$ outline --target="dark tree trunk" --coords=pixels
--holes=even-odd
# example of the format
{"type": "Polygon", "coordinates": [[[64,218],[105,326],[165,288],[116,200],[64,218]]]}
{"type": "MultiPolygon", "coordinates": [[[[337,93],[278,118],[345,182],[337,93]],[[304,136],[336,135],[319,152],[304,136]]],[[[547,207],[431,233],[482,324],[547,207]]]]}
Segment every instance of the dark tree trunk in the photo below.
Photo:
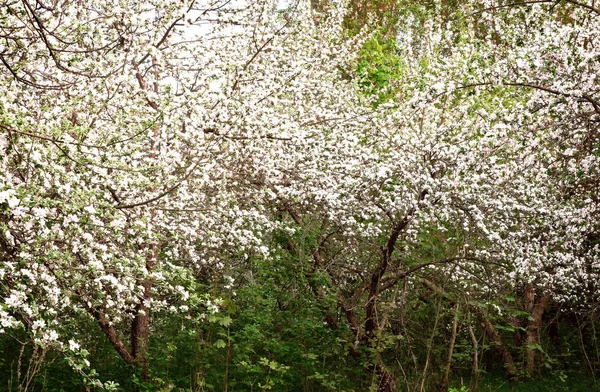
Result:
{"type": "Polygon", "coordinates": [[[493,324],[488,320],[484,318],[483,325],[486,335],[497,351],[501,354],[504,365],[508,375],[509,381],[514,381],[518,378],[518,374],[517,369],[512,356],[508,349],[503,343],[500,337],[493,324]]]}
{"type": "Polygon", "coordinates": [[[381,361],[377,364],[376,369],[377,379],[379,380],[378,387],[378,392],[396,392],[397,389],[393,375],[386,368],[381,361]]]}
{"type": "Polygon", "coordinates": [[[147,300],[151,299],[151,292],[152,282],[147,278],[142,284],[144,288],[144,295],[142,300],[135,306],[136,314],[132,322],[131,331],[131,340],[132,356],[135,358],[136,366],[139,370],[142,381],[146,382],[150,381],[148,352],[150,333],[150,322],[149,311],[145,303],[147,300]]]}
{"type": "MultiPolygon", "coordinates": [[[[150,337],[150,316],[147,304],[152,300],[152,289],[153,283],[151,278],[147,277],[140,283],[144,289],[143,295],[135,309],[136,313],[132,322],[131,331],[131,347],[132,355],[135,359],[136,365],[140,372],[141,380],[145,382],[150,382],[148,350],[150,337]]],[[[146,256],[146,269],[148,274],[153,272],[157,263],[159,252],[157,245],[154,250],[146,256]]]]}
{"type": "MultiPolygon", "coordinates": [[[[468,309],[481,315],[483,329],[486,335],[497,351],[501,354],[505,369],[507,370],[509,381],[513,381],[517,379],[518,374],[517,369],[511,354],[507,348],[503,343],[496,329],[492,323],[482,315],[481,308],[469,304],[468,309]]],[[[435,293],[443,297],[451,303],[455,304],[456,300],[452,298],[441,288],[437,286],[432,282],[424,278],[423,285],[435,293]]]]}
{"type": "Polygon", "coordinates": [[[527,336],[526,357],[526,369],[530,377],[535,378],[538,374],[538,368],[536,358],[540,356],[539,346],[540,342],[540,332],[543,315],[550,301],[550,295],[543,293],[538,295],[537,291],[533,284],[528,284],[525,290],[524,297],[525,297],[524,306],[525,310],[530,314],[531,318],[528,323],[526,332],[527,336]]]}
{"type": "Polygon", "coordinates": [[[459,312],[458,301],[455,305],[455,311],[452,329],[451,339],[449,344],[447,358],[446,358],[444,374],[440,383],[439,390],[440,392],[444,392],[448,391],[449,386],[448,386],[454,348],[458,331],[458,318],[459,312]]]}

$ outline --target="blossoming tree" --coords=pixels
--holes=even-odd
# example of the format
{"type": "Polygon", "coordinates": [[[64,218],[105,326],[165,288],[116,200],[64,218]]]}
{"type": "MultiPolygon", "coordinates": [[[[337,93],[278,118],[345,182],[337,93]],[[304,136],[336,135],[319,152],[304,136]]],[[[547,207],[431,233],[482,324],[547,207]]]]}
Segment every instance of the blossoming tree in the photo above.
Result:
{"type": "Polygon", "coordinates": [[[272,226],[264,216],[262,183],[284,169],[274,163],[290,138],[311,144],[312,134],[321,132],[319,116],[328,118],[353,115],[351,95],[339,97],[340,78],[330,69],[344,62],[343,49],[351,44],[340,42],[335,17],[316,28],[307,4],[299,4],[280,13],[275,2],[263,1],[248,4],[213,1],[169,2],[72,2],[68,4],[6,1],[1,8],[2,26],[0,128],[0,176],[2,304],[0,310],[2,332],[23,327],[37,345],[79,351],[80,343],[71,339],[77,313],[93,317],[123,361],[139,369],[144,380],[149,378],[148,348],[153,312],[199,316],[208,309],[218,310],[218,305],[193,289],[196,273],[207,264],[218,268],[228,256],[239,257],[245,253],[268,255],[260,234],[272,226]]]}
{"type": "MultiPolygon", "coordinates": [[[[355,56],[364,36],[343,37],[343,5],[330,4],[328,14],[312,11],[309,2],[293,2],[281,10],[277,1],[237,2],[206,0],[197,1],[32,3],[6,1],[0,9],[0,84],[4,93],[0,100],[0,328],[7,333],[20,328],[38,345],[78,353],[83,343],[73,339],[78,317],[92,318],[123,360],[150,380],[149,345],[154,314],[200,318],[202,313],[219,310],[219,302],[194,288],[202,268],[221,269],[230,260],[269,256],[276,245],[267,234],[275,230],[287,234],[286,250],[298,249],[297,236],[309,232],[317,239],[309,246],[310,266],[304,270],[318,299],[333,295],[343,320],[328,306],[322,308],[328,326],[348,323],[356,356],[362,347],[376,353],[368,362],[380,390],[395,391],[395,380],[377,349],[381,333],[389,327],[388,310],[403,305],[397,298],[399,284],[414,288],[425,277],[444,273],[475,296],[506,280],[566,299],[598,270],[588,238],[597,231],[598,134],[597,61],[594,46],[598,10],[582,3],[518,5],[470,4],[461,11],[459,27],[439,18],[423,22],[424,36],[416,36],[409,17],[397,30],[402,69],[394,97],[385,104],[361,93],[353,78],[355,56]],[[436,237],[435,251],[425,245],[436,237]]],[[[72,364],[82,371],[85,361],[72,364]]]]}

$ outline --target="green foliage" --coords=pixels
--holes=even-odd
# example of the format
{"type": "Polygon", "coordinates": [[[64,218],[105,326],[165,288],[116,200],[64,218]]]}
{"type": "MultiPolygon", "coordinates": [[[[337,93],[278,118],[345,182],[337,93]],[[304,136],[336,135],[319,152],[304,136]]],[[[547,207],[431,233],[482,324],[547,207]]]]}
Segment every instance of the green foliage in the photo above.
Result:
{"type": "Polygon", "coordinates": [[[298,261],[284,253],[273,260],[255,262],[252,279],[246,283],[242,289],[237,291],[234,302],[239,310],[235,316],[229,336],[231,344],[231,366],[229,376],[229,385],[237,390],[251,390],[256,387],[284,391],[288,390],[293,391],[302,385],[313,390],[350,390],[352,386],[347,377],[342,376],[339,372],[347,372],[347,349],[339,331],[330,330],[323,322],[323,315],[310,291],[308,282],[300,278],[301,265],[298,261]]]}
{"type": "Polygon", "coordinates": [[[373,106],[375,107],[389,100],[399,91],[398,82],[402,76],[405,65],[403,60],[397,53],[394,39],[387,39],[379,34],[374,34],[365,44],[359,55],[359,58],[356,70],[359,85],[364,93],[368,96],[373,97],[373,106]]]}
{"type": "Polygon", "coordinates": [[[578,392],[589,392],[600,391],[600,387],[592,377],[578,373],[567,372],[560,375],[551,375],[540,380],[536,380],[511,383],[504,378],[498,375],[491,375],[484,377],[482,381],[479,385],[478,391],[483,392],[578,392]]]}

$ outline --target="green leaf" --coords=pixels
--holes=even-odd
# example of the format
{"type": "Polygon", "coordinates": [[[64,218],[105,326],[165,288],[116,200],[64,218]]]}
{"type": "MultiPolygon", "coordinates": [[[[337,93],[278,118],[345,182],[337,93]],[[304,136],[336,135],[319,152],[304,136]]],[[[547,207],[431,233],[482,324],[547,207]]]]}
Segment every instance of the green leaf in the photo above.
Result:
{"type": "Polygon", "coordinates": [[[232,322],[232,318],[229,316],[224,316],[218,320],[218,323],[222,326],[226,327],[230,325],[232,322]]]}
{"type": "Polygon", "coordinates": [[[220,339],[219,339],[215,341],[214,345],[218,348],[225,348],[227,345],[224,340],[220,339]]]}

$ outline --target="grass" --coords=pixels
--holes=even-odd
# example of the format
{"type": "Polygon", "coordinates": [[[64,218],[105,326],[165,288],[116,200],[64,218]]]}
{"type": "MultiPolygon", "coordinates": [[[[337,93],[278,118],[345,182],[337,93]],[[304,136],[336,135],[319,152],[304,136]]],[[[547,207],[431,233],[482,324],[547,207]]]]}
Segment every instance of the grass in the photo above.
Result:
{"type": "MultiPolygon", "coordinates": [[[[508,382],[505,377],[490,375],[486,375],[480,379],[479,384],[478,392],[600,392],[600,380],[596,380],[587,374],[583,373],[565,372],[564,373],[548,375],[538,380],[530,380],[518,382],[508,382]]],[[[469,389],[459,385],[455,385],[449,390],[458,392],[469,391],[469,389]]],[[[464,385],[470,385],[467,381],[464,385]]]]}

